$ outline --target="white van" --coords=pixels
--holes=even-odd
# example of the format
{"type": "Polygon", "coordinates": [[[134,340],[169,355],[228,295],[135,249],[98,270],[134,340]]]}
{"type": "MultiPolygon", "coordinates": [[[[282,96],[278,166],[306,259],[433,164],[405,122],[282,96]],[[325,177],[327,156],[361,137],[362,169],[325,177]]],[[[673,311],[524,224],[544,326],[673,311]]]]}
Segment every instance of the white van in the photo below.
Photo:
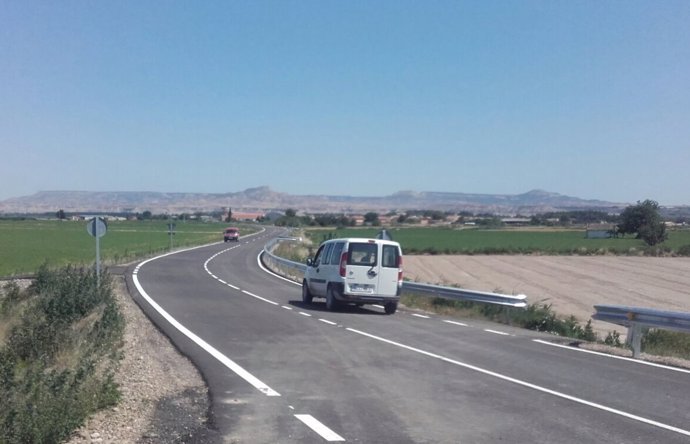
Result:
{"type": "Polygon", "coordinates": [[[307,266],[302,286],[302,298],[304,303],[311,303],[314,297],[325,297],[328,310],[335,310],[339,303],[353,303],[359,305],[378,303],[384,305],[386,314],[395,314],[400,296],[403,276],[402,265],[402,250],[397,242],[379,239],[357,238],[331,239],[321,244],[314,257],[307,260],[307,266]]]}

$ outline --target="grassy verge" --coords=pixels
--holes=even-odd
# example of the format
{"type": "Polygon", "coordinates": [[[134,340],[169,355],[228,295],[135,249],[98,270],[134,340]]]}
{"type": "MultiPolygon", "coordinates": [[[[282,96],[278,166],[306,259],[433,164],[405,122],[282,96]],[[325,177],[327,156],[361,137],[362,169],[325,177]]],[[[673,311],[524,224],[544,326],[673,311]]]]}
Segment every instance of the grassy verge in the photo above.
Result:
{"type": "Polygon", "coordinates": [[[7,284],[0,293],[0,398],[3,406],[0,410],[0,443],[25,443],[30,442],[53,443],[62,442],[94,412],[115,404],[120,395],[112,376],[120,359],[119,350],[122,339],[124,320],[115,301],[109,275],[102,276],[99,286],[94,271],[68,267],[58,270],[51,270],[44,266],[40,268],[34,281],[28,288],[23,290],[14,283],[7,284]]]}

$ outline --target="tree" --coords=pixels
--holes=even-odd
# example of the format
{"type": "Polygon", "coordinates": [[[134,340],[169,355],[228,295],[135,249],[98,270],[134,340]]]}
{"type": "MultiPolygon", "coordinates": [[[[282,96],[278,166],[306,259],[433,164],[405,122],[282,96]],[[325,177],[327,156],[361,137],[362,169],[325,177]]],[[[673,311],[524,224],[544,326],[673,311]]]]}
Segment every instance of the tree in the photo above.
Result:
{"type": "Polygon", "coordinates": [[[56,218],[60,220],[64,220],[66,217],[65,213],[63,209],[61,209],[56,212],[56,218]]]}
{"type": "Polygon", "coordinates": [[[645,200],[627,208],[622,212],[620,218],[621,222],[618,226],[618,232],[623,235],[628,234],[636,234],[636,238],[644,240],[648,245],[653,246],[666,240],[668,236],[665,229],[665,225],[659,213],[659,205],[656,201],[650,200],[645,200]]]}
{"type": "Polygon", "coordinates": [[[379,216],[379,214],[375,212],[369,212],[364,215],[364,220],[365,224],[369,224],[375,226],[376,226],[380,225],[379,216]]]}
{"type": "Polygon", "coordinates": [[[293,208],[288,208],[285,212],[285,216],[289,218],[293,218],[295,217],[297,213],[296,210],[292,209],[293,208]]]}
{"type": "Polygon", "coordinates": [[[232,220],[232,212],[231,208],[228,208],[227,215],[225,222],[231,222],[232,220]]]}

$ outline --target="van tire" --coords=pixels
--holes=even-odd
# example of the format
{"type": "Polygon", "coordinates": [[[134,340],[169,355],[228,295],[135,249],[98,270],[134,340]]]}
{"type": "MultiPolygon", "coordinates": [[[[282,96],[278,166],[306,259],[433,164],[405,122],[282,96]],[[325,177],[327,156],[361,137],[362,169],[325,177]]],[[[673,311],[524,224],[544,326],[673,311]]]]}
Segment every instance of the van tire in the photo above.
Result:
{"type": "Polygon", "coordinates": [[[391,315],[395,313],[397,309],[397,305],[399,305],[395,302],[387,302],[384,306],[385,313],[388,315],[391,315]]]}
{"type": "Polygon", "coordinates": [[[303,303],[307,304],[311,304],[313,299],[313,296],[310,291],[306,280],[303,280],[302,285],[302,299],[303,303]]]}
{"type": "Polygon", "coordinates": [[[326,306],[329,311],[335,311],[338,307],[338,302],[335,296],[335,291],[333,286],[332,285],[328,285],[327,290],[326,302],[326,306]]]}

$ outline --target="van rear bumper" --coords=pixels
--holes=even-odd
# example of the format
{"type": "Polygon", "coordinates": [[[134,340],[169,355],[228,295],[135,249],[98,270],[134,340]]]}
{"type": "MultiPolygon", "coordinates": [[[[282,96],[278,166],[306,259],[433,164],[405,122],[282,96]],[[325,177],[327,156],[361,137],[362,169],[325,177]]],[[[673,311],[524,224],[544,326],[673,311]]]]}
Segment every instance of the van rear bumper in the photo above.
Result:
{"type": "Polygon", "coordinates": [[[361,293],[346,293],[344,290],[344,284],[340,283],[334,284],[335,288],[335,295],[337,300],[341,302],[354,303],[380,303],[384,304],[388,302],[398,302],[400,299],[400,292],[398,288],[398,294],[389,296],[387,295],[367,294],[361,293]]]}

